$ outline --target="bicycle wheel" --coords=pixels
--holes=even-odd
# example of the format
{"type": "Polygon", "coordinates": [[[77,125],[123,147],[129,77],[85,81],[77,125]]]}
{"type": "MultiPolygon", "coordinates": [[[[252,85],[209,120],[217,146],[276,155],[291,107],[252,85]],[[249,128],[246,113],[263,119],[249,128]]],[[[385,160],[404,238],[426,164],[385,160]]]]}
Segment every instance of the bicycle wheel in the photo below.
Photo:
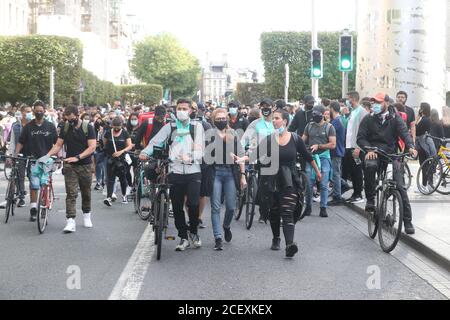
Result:
{"type": "Polygon", "coordinates": [[[310,187],[310,183],[308,178],[305,172],[301,171],[300,172],[299,174],[301,183],[302,183],[303,189],[304,194],[302,198],[303,204],[302,210],[300,215],[299,220],[303,220],[305,218],[306,208],[306,199],[305,194],[310,187]]]}
{"type": "Polygon", "coordinates": [[[158,198],[158,205],[159,203],[158,214],[157,231],[155,236],[159,237],[158,238],[157,249],[157,259],[158,261],[162,258],[161,257],[163,234],[165,226],[166,217],[168,216],[168,200],[167,196],[165,192],[161,192],[158,198]]]}
{"type": "Polygon", "coordinates": [[[402,229],[403,219],[403,205],[402,198],[398,190],[388,189],[385,194],[381,204],[381,209],[378,215],[379,222],[379,228],[378,233],[380,245],[384,252],[389,253],[395,248],[400,238],[402,229]]]}
{"type": "Polygon", "coordinates": [[[12,166],[12,164],[7,164],[5,161],[4,166],[4,171],[3,169],[4,175],[7,181],[11,178],[12,166]]]}
{"type": "Polygon", "coordinates": [[[134,205],[135,213],[138,214],[139,212],[140,204],[141,190],[141,186],[140,182],[141,180],[140,176],[136,176],[135,179],[135,180],[133,185],[136,191],[135,190],[134,205]]]}
{"type": "Polygon", "coordinates": [[[417,186],[419,191],[424,195],[430,195],[435,192],[439,185],[442,178],[442,167],[439,161],[439,158],[429,158],[421,165],[417,174],[417,186]],[[423,184],[425,179],[426,185],[423,184]]]}
{"type": "Polygon", "coordinates": [[[381,200],[382,192],[380,188],[378,186],[376,193],[376,205],[375,210],[371,211],[366,211],[368,222],[368,233],[370,238],[375,239],[376,236],[378,231],[378,212],[380,211],[381,205],[381,200]]]}
{"type": "Polygon", "coordinates": [[[441,167],[443,167],[442,171],[441,180],[439,183],[436,191],[441,194],[444,195],[450,195],[450,167],[444,164],[442,165],[441,163],[441,167]]]}
{"type": "Polygon", "coordinates": [[[252,226],[255,212],[257,189],[257,180],[255,175],[251,175],[250,180],[250,182],[247,188],[246,207],[246,217],[245,222],[247,230],[250,230],[252,226]]]}
{"type": "Polygon", "coordinates": [[[47,196],[47,187],[41,187],[38,198],[39,200],[38,206],[37,223],[38,229],[40,234],[43,234],[45,230],[48,223],[48,209],[46,208],[47,196]]]}
{"type": "Polygon", "coordinates": [[[234,215],[236,221],[238,221],[240,218],[242,214],[244,205],[246,200],[246,188],[245,190],[239,191],[237,193],[236,205],[236,209],[234,215]]]}
{"type": "Polygon", "coordinates": [[[151,192],[150,188],[151,187],[146,184],[145,185],[145,181],[141,180],[137,192],[136,190],[137,207],[138,211],[137,212],[139,216],[142,220],[146,221],[149,219],[151,212],[151,203],[150,199],[151,195],[150,192],[151,192]]]}
{"type": "Polygon", "coordinates": [[[412,179],[413,177],[411,173],[410,169],[407,163],[405,163],[404,168],[404,178],[406,191],[408,191],[410,188],[412,183],[412,179]]]}
{"type": "Polygon", "coordinates": [[[15,182],[11,179],[8,184],[7,190],[6,193],[6,198],[5,217],[5,224],[7,224],[9,220],[10,216],[14,216],[14,211],[15,199],[14,201],[15,193],[15,182]]]}

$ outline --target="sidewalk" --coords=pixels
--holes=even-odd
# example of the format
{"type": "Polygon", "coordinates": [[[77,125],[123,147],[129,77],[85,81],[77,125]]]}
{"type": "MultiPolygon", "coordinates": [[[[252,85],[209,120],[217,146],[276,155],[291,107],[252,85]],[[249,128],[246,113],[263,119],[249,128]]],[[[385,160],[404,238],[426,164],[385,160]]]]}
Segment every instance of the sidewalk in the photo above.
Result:
{"type": "MultiPolygon", "coordinates": [[[[408,192],[412,208],[413,223],[417,232],[411,236],[403,233],[401,240],[445,268],[450,271],[450,195],[447,196],[436,193],[428,197],[414,191],[417,189],[416,182],[416,175],[419,167],[418,163],[410,162],[408,164],[412,172],[413,178],[411,187],[408,192]]],[[[365,202],[357,205],[349,204],[347,206],[364,215],[365,202]]],[[[351,190],[343,197],[347,198],[351,196],[351,190]]]]}

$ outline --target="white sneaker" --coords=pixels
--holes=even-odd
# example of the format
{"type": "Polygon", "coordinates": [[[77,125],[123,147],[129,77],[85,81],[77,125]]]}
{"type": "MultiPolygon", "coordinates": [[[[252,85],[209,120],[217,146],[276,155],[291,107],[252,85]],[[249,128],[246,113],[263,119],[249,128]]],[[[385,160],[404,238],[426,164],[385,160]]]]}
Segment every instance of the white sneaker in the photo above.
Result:
{"type": "Polygon", "coordinates": [[[128,201],[128,197],[127,196],[123,196],[122,204],[128,204],[129,202],[128,201]]]}
{"type": "Polygon", "coordinates": [[[190,245],[190,244],[188,240],[184,239],[181,240],[179,245],[177,245],[176,250],[176,251],[181,252],[179,251],[184,251],[191,246],[190,245]]]}
{"type": "Polygon", "coordinates": [[[104,200],[104,204],[109,207],[113,206],[112,205],[112,199],[110,198],[108,198],[104,200]]]}
{"type": "Polygon", "coordinates": [[[202,244],[201,240],[199,236],[194,234],[190,234],[190,238],[193,244],[193,247],[195,248],[199,248],[203,245],[202,244]]]}
{"type": "Polygon", "coordinates": [[[128,185],[126,192],[126,194],[127,196],[132,194],[132,187],[129,187],[128,185]]]}
{"type": "Polygon", "coordinates": [[[91,213],[85,213],[83,214],[84,222],[84,227],[87,228],[93,228],[93,225],[91,219],[91,213]]]}
{"type": "Polygon", "coordinates": [[[114,203],[117,199],[117,196],[114,192],[111,197],[111,199],[114,203]]]}
{"type": "Polygon", "coordinates": [[[64,229],[64,233],[68,234],[69,233],[74,233],[76,230],[76,223],[74,219],[73,218],[69,218],[68,220],[67,218],[67,223],[65,228],[64,229]]]}

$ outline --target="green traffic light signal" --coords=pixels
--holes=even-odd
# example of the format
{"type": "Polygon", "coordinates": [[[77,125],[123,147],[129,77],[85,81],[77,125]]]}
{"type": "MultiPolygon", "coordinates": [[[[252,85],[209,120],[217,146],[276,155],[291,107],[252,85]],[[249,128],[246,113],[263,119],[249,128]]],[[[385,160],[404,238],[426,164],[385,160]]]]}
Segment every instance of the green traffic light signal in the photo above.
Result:
{"type": "Polygon", "coordinates": [[[313,49],[311,53],[311,78],[316,79],[324,78],[323,77],[323,62],[322,49],[313,49]]]}
{"type": "Polygon", "coordinates": [[[343,35],[340,39],[340,57],[339,70],[343,72],[349,72],[353,70],[353,37],[350,35],[343,35]]]}

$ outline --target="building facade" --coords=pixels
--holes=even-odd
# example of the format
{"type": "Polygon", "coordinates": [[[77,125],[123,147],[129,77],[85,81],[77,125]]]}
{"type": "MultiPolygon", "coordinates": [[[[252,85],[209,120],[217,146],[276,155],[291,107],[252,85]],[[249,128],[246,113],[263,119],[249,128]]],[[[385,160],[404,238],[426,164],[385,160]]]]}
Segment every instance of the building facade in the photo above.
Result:
{"type": "Polygon", "coordinates": [[[0,0],[0,35],[4,35],[8,36],[13,35],[25,35],[29,33],[29,26],[30,8],[28,0],[0,0]]]}
{"type": "Polygon", "coordinates": [[[371,96],[380,90],[392,96],[401,90],[405,91],[409,94],[408,105],[417,108],[421,102],[429,102],[432,107],[440,110],[446,102],[446,92],[448,91],[447,76],[450,65],[448,54],[450,46],[447,35],[450,30],[450,26],[447,21],[447,13],[450,7],[450,0],[367,0],[358,2],[358,38],[363,40],[358,41],[357,76],[357,90],[364,96],[371,96]]]}

